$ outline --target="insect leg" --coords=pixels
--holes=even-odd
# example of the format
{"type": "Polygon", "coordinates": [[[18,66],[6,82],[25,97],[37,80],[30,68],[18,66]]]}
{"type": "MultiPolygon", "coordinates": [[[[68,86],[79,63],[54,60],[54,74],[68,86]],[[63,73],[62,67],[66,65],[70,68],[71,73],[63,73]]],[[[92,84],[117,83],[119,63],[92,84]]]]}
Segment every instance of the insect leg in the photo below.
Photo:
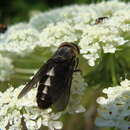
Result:
{"type": "Polygon", "coordinates": [[[75,68],[73,71],[74,72],[81,72],[81,70],[79,69],[77,69],[79,62],[79,58],[76,58],[75,63],[76,61],[75,68]]]}

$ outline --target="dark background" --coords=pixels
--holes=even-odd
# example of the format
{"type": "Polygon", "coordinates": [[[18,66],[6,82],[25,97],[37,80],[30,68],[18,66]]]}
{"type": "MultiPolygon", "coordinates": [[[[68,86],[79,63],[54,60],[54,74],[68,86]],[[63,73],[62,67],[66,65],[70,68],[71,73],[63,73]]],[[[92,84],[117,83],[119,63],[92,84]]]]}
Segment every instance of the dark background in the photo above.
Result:
{"type": "MultiPolygon", "coordinates": [[[[27,21],[29,17],[28,16],[30,11],[34,10],[38,10],[43,11],[52,9],[57,7],[61,7],[65,5],[78,4],[82,4],[87,3],[87,4],[91,3],[95,3],[103,1],[104,0],[0,0],[0,23],[11,24],[12,24],[23,21],[27,21]]],[[[121,0],[124,1],[128,2],[130,0],[121,0]]]]}

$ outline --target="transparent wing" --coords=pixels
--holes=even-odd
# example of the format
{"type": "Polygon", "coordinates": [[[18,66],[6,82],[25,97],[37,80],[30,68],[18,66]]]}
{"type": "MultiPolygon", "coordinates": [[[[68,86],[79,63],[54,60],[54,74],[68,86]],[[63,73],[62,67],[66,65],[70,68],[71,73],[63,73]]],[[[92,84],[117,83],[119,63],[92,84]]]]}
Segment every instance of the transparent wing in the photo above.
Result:
{"type": "Polygon", "coordinates": [[[31,89],[38,86],[38,84],[42,78],[44,76],[45,76],[47,71],[52,67],[54,63],[53,63],[52,59],[49,59],[46,64],[43,65],[34,76],[31,80],[31,81],[28,82],[28,83],[22,90],[18,96],[18,98],[20,98],[27,94],[31,89]]]}

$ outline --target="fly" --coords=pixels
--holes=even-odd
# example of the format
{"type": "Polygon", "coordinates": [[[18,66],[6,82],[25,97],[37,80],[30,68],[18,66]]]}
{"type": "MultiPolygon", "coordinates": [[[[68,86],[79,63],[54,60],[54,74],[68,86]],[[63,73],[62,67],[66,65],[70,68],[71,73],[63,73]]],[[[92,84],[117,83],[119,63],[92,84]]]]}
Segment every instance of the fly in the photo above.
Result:
{"type": "Polygon", "coordinates": [[[44,109],[51,107],[54,107],[56,111],[61,111],[65,109],[68,103],[70,95],[70,90],[72,81],[72,77],[74,72],[78,71],[77,66],[78,68],[78,63],[79,61],[78,56],[80,52],[79,48],[76,44],[69,42],[66,42],[62,43],[54,54],[38,71],[31,80],[27,84],[23,89],[18,96],[18,98],[20,98],[24,96],[26,94],[33,88],[36,86],[38,87],[37,92],[36,100],[39,108],[44,109]]]}
{"type": "Polygon", "coordinates": [[[99,24],[103,22],[103,20],[108,19],[108,17],[104,17],[106,16],[97,18],[95,24],[99,24]]]}

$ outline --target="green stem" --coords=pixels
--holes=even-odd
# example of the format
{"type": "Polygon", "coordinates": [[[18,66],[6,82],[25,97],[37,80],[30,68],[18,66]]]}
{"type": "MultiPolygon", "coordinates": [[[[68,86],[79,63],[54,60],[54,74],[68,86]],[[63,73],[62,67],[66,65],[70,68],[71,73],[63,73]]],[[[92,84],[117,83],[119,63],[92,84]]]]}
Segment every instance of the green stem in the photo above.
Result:
{"type": "Polygon", "coordinates": [[[18,79],[27,80],[29,79],[29,76],[24,76],[26,75],[22,76],[24,75],[15,75],[10,78],[14,79],[18,79]]]}
{"type": "Polygon", "coordinates": [[[112,79],[113,85],[117,85],[116,72],[115,68],[115,64],[114,59],[115,61],[113,53],[110,57],[110,66],[112,79]]]}
{"type": "Polygon", "coordinates": [[[37,70],[35,69],[27,69],[19,68],[15,68],[15,72],[18,73],[31,74],[35,74],[33,73],[37,70]]]}

